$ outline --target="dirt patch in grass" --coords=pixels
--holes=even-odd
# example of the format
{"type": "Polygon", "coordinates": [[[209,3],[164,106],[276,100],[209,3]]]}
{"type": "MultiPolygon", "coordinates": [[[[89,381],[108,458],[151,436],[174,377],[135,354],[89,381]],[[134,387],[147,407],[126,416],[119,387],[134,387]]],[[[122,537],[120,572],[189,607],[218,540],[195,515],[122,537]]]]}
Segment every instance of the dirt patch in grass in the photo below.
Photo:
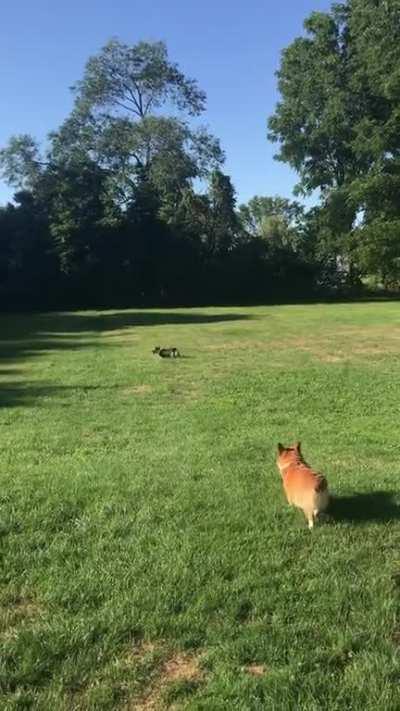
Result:
{"type": "Polygon", "coordinates": [[[27,597],[20,597],[6,606],[3,604],[0,608],[0,636],[4,639],[10,639],[17,636],[20,629],[26,624],[40,617],[43,613],[43,607],[36,601],[27,597]]]}
{"type": "Polygon", "coordinates": [[[123,390],[123,394],[126,396],[136,395],[140,396],[144,396],[149,394],[153,392],[153,387],[148,384],[142,384],[130,387],[123,390]]]}
{"type": "Polygon", "coordinates": [[[345,359],[344,356],[340,355],[336,355],[324,354],[323,356],[319,356],[319,359],[324,362],[333,363],[341,362],[345,359]]]}
{"type": "Polygon", "coordinates": [[[185,654],[175,654],[167,659],[161,667],[152,684],[141,698],[130,702],[127,707],[130,711],[156,711],[168,707],[163,700],[163,696],[168,687],[174,683],[185,682],[194,682],[201,681],[203,674],[199,665],[199,658],[185,654]]]}
{"type": "Polygon", "coordinates": [[[242,667],[242,671],[250,675],[255,676],[264,676],[267,672],[265,665],[259,664],[251,664],[253,665],[249,665],[242,667]]]}
{"type": "Polygon", "coordinates": [[[242,339],[240,340],[235,340],[213,344],[210,344],[205,347],[205,351],[220,351],[243,350],[250,350],[254,349],[263,350],[261,349],[268,350],[271,346],[271,340],[273,343],[273,339],[262,341],[250,340],[242,339]]]}
{"type": "Polygon", "coordinates": [[[30,619],[39,616],[43,611],[43,607],[36,601],[27,597],[21,597],[6,606],[4,604],[0,609],[0,615],[17,620],[20,619],[30,619]]]}
{"type": "MultiPolygon", "coordinates": [[[[171,383],[166,383],[163,389],[158,389],[157,394],[157,402],[163,402],[167,400],[186,403],[192,401],[196,401],[200,399],[202,395],[202,390],[195,381],[187,382],[178,380],[171,383]]],[[[124,388],[122,392],[124,397],[145,397],[155,393],[155,389],[152,385],[146,384],[141,384],[132,387],[124,388]]]]}
{"type": "Polygon", "coordinates": [[[396,629],[391,635],[391,639],[393,643],[396,647],[399,647],[400,645],[400,629],[396,629]]]}
{"type": "Polygon", "coordinates": [[[130,658],[132,658],[136,660],[140,660],[151,655],[155,654],[160,648],[159,646],[152,642],[146,641],[142,641],[140,644],[133,648],[129,654],[130,658]]]}
{"type": "Polygon", "coordinates": [[[167,391],[164,395],[165,398],[184,403],[200,400],[203,394],[202,390],[196,382],[179,382],[170,384],[167,391]]]}

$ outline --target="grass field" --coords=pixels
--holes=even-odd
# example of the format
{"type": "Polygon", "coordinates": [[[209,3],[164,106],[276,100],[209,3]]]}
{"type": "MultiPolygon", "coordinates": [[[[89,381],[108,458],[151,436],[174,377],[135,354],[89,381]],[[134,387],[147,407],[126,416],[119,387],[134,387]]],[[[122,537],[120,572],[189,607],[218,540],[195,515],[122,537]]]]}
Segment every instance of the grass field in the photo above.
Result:
{"type": "Polygon", "coordinates": [[[271,711],[400,710],[400,357],[400,306],[395,303],[44,314],[0,317],[0,529],[1,573],[0,610],[0,709],[94,709],[267,709],[271,711]],[[286,506],[275,464],[276,443],[301,439],[305,458],[325,473],[336,498],[330,522],[320,523],[311,534],[301,513],[286,506]],[[166,362],[150,354],[153,345],[177,345],[186,357],[166,362]]]}

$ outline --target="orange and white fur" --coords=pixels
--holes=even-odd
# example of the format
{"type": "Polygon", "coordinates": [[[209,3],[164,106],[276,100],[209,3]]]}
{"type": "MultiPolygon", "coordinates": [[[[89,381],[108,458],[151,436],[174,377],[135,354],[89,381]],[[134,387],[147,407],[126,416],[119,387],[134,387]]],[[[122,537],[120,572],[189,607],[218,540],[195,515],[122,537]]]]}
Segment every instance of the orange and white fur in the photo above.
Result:
{"type": "Polygon", "coordinates": [[[315,519],[317,518],[319,513],[324,511],[328,507],[329,499],[328,484],[326,478],[309,467],[303,459],[300,448],[300,441],[295,446],[285,448],[280,442],[278,446],[277,465],[280,471],[282,478],[283,486],[288,503],[302,509],[308,522],[309,530],[313,528],[315,519]]]}

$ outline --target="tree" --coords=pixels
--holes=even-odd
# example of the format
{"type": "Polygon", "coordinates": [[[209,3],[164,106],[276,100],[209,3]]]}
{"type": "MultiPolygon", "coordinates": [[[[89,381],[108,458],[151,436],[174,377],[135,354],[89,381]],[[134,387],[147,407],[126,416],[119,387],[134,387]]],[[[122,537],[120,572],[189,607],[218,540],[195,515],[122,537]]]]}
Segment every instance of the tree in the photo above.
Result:
{"type": "Polygon", "coordinates": [[[193,229],[188,243],[183,244],[190,231],[178,232],[176,218],[185,195],[192,190],[192,181],[196,178],[206,179],[212,169],[220,165],[223,155],[218,141],[202,127],[195,128],[187,119],[199,115],[205,108],[205,94],[170,61],[164,43],[140,43],[131,47],[114,40],[88,61],[82,80],[74,86],[75,104],[72,112],[57,131],[50,133],[47,147],[42,151],[31,136],[13,137],[0,154],[0,168],[10,184],[29,189],[35,203],[40,204],[46,213],[49,236],[62,273],[73,291],[83,299],[99,290],[105,295],[107,282],[113,284],[114,295],[120,290],[127,302],[129,293],[154,302],[170,291],[168,272],[175,273],[172,258],[193,261],[194,248],[193,229]],[[179,118],[172,113],[176,108],[180,113],[179,118]],[[105,275],[107,269],[111,272],[108,281],[105,275]]]}
{"type": "Polygon", "coordinates": [[[0,210],[0,294],[3,307],[12,305],[26,307],[41,303],[48,306],[58,293],[59,282],[57,282],[58,271],[57,266],[57,260],[49,233],[46,209],[27,191],[20,191],[14,196],[15,204],[9,204],[0,210]]]}
{"type": "Polygon", "coordinates": [[[224,174],[221,171],[217,170],[211,173],[208,193],[209,209],[209,222],[207,230],[207,250],[209,255],[223,255],[228,253],[235,245],[239,231],[240,225],[235,209],[236,203],[235,191],[229,176],[224,174]]]}
{"type": "MultiPolygon", "coordinates": [[[[400,55],[400,0],[348,0],[344,3],[333,5],[329,13],[314,13],[305,21],[306,37],[298,38],[284,51],[278,77],[281,99],[269,121],[270,138],[280,143],[278,158],[288,163],[297,170],[300,178],[298,189],[306,193],[318,188],[321,192],[321,207],[331,215],[327,217],[334,243],[341,245],[342,256],[349,262],[349,274],[356,275],[358,261],[366,268],[365,254],[361,259],[360,240],[376,232],[363,229],[377,220],[397,220],[399,215],[398,190],[400,186],[400,84],[399,77],[400,55]],[[357,250],[350,236],[354,232],[358,240],[357,250]]],[[[384,240],[380,240],[382,259],[386,259],[388,252],[383,249],[384,240]]],[[[393,235],[396,230],[395,224],[389,231],[393,235]]],[[[394,248],[392,237],[389,252],[394,248]]]]}
{"type": "Polygon", "coordinates": [[[10,185],[23,189],[32,189],[36,184],[41,174],[43,167],[43,162],[41,158],[39,146],[33,138],[27,134],[17,136],[12,136],[7,146],[0,150],[0,176],[10,185]]]}
{"type": "Polygon", "coordinates": [[[353,232],[351,238],[351,244],[360,266],[365,274],[372,275],[387,289],[399,290],[400,284],[400,218],[388,220],[383,217],[378,217],[373,220],[356,228],[353,232]]]}
{"type": "Polygon", "coordinates": [[[289,246],[295,249],[299,238],[299,229],[303,214],[303,209],[299,203],[277,196],[273,197],[263,196],[254,196],[247,204],[239,205],[239,216],[244,229],[252,238],[256,237],[266,240],[272,246],[289,246]]]}
{"type": "Polygon", "coordinates": [[[140,43],[131,47],[113,39],[95,56],[88,60],[83,79],[73,87],[76,96],[74,112],[58,134],[58,142],[66,146],[84,147],[111,174],[114,185],[125,203],[130,199],[138,171],[145,170],[157,189],[170,199],[187,186],[192,179],[204,177],[223,161],[223,154],[218,141],[203,128],[193,128],[183,117],[184,113],[195,117],[205,109],[205,94],[199,89],[195,80],[186,78],[169,58],[164,43],[140,43]],[[180,117],[159,115],[161,110],[169,112],[175,108],[179,109],[180,117]]]}
{"type": "Polygon", "coordinates": [[[188,187],[193,179],[207,177],[212,169],[220,165],[224,158],[219,142],[202,127],[193,128],[183,117],[183,112],[195,117],[204,110],[205,96],[194,80],[186,78],[174,63],[169,61],[164,43],[140,43],[131,47],[113,39],[95,56],[89,59],[82,80],[75,85],[75,106],[71,114],[57,131],[51,132],[49,147],[42,156],[32,136],[13,137],[6,148],[0,153],[0,168],[10,184],[37,190],[42,176],[48,167],[67,166],[74,171],[81,165],[95,164],[108,176],[105,185],[109,193],[109,201],[124,209],[132,198],[138,175],[144,171],[162,196],[164,203],[172,203],[172,209],[176,208],[180,192],[188,187]],[[160,115],[160,111],[176,108],[181,112],[181,117],[160,115]]]}
{"type": "Polygon", "coordinates": [[[96,164],[88,162],[79,165],[78,169],[71,166],[58,166],[56,171],[51,172],[54,183],[54,188],[52,192],[50,185],[47,194],[49,199],[50,231],[54,241],[54,248],[59,258],[61,271],[67,274],[79,274],[80,278],[89,276],[104,257],[104,244],[105,234],[108,223],[104,201],[104,184],[106,177],[96,164]]]}
{"type": "Polygon", "coordinates": [[[354,47],[353,80],[354,89],[361,98],[363,111],[361,119],[355,127],[354,145],[357,155],[369,165],[353,182],[349,191],[352,199],[359,207],[362,218],[351,234],[350,245],[354,255],[364,273],[375,276],[387,288],[399,288],[400,284],[400,76],[400,0],[388,0],[381,2],[353,0],[349,17],[349,30],[352,34],[354,47]]]}
{"type": "Polygon", "coordinates": [[[316,189],[324,190],[342,186],[349,177],[353,177],[357,167],[354,154],[351,148],[352,128],[356,118],[355,107],[349,82],[349,35],[346,21],[347,15],[344,6],[337,5],[328,13],[315,12],[303,23],[308,36],[298,38],[283,52],[281,64],[277,74],[281,99],[278,103],[275,112],[269,119],[269,139],[281,143],[277,159],[288,163],[298,172],[300,179],[298,190],[308,193],[316,189]]]}
{"type": "Polygon", "coordinates": [[[180,71],[177,65],[169,61],[166,45],[162,42],[151,43],[141,42],[131,47],[114,38],[106,44],[98,55],[91,57],[87,63],[83,79],[75,84],[73,89],[77,97],[77,109],[83,113],[98,111],[108,116],[117,114],[134,115],[141,120],[168,102],[176,105],[179,110],[186,111],[191,115],[197,115],[204,111],[206,98],[204,92],[199,89],[195,80],[186,78],[180,71]]]}

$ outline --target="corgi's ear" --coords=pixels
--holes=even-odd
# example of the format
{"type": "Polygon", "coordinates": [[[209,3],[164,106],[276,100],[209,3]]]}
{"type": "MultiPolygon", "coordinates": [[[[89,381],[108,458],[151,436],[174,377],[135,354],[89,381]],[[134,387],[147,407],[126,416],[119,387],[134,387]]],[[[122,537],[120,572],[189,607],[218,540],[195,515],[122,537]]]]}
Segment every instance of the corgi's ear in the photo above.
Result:
{"type": "Polygon", "coordinates": [[[300,453],[301,447],[301,443],[299,440],[295,445],[295,450],[299,453],[300,453]]]}
{"type": "Polygon", "coordinates": [[[281,443],[278,443],[277,448],[278,448],[278,452],[281,453],[283,452],[285,448],[284,447],[281,443]]]}

